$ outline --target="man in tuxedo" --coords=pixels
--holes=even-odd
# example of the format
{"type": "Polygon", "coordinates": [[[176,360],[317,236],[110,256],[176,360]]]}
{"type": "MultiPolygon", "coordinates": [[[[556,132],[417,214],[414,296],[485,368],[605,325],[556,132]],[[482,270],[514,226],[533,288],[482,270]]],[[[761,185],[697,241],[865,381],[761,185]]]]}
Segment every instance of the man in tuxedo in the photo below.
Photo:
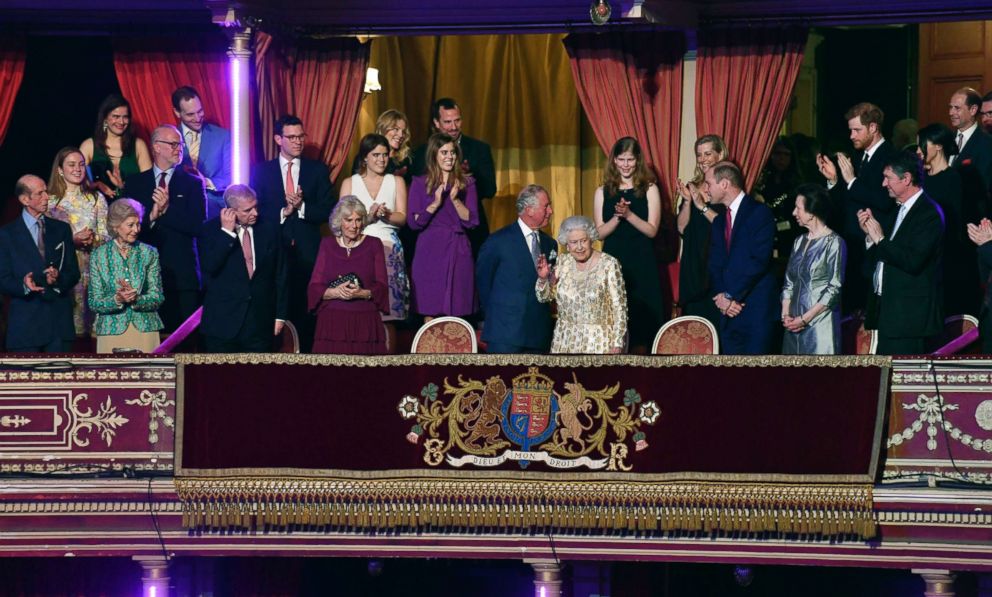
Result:
{"type": "Polygon", "coordinates": [[[201,100],[196,90],[188,85],[176,88],[171,97],[175,115],[179,121],[184,147],[182,164],[189,172],[202,178],[206,189],[208,218],[216,217],[224,206],[223,193],[231,181],[231,139],[229,131],[211,123],[206,122],[201,100]]]}
{"type": "Polygon", "coordinates": [[[836,165],[827,155],[817,155],[817,164],[822,175],[826,178],[835,212],[835,220],[829,224],[843,237],[848,248],[848,256],[845,274],[845,284],[842,290],[842,308],[845,314],[864,307],[869,283],[862,272],[865,255],[863,239],[857,216],[858,211],[869,208],[881,216],[894,211],[893,203],[882,187],[882,166],[897,150],[883,136],[881,130],[884,118],[882,110],[874,104],[863,102],[851,107],[845,115],[850,133],[850,140],[856,152],[853,159],[842,152],[836,155],[836,165]]]}
{"type": "Polygon", "coordinates": [[[289,295],[289,318],[297,329],[302,350],[309,352],[313,344],[315,320],[308,310],[306,294],[321,240],[321,226],[327,222],[332,208],[330,172],[323,162],[302,158],[306,136],[302,121],[295,116],[288,115],[276,120],[274,139],[279,149],[278,158],[256,165],[252,172],[252,187],[256,190],[259,202],[259,211],[263,219],[270,219],[281,224],[283,241],[287,251],[289,295]]]}
{"type": "MultiPolygon", "coordinates": [[[[489,235],[489,227],[483,200],[492,198],[496,192],[495,168],[490,145],[480,140],[462,134],[462,116],[460,108],[453,98],[441,98],[432,104],[432,122],[434,131],[446,134],[454,139],[460,146],[463,160],[461,167],[466,174],[474,177],[479,200],[479,225],[468,232],[469,238],[474,256],[478,256],[480,247],[489,235]]],[[[415,150],[412,160],[412,170],[415,175],[423,175],[426,171],[425,157],[427,145],[423,144],[415,150]]]]}
{"type": "Polygon", "coordinates": [[[992,92],[988,92],[982,98],[982,103],[980,109],[981,124],[984,131],[989,134],[992,134],[992,92]]]}
{"type": "Polygon", "coordinates": [[[476,265],[476,282],[485,319],[482,336],[489,353],[546,353],[550,347],[552,334],[551,305],[537,301],[535,289],[537,278],[537,259],[541,254],[552,263],[556,256],[557,242],[539,229],[546,226],[553,212],[547,190],[533,183],[523,189],[515,200],[519,220],[493,233],[482,245],[476,265]]]}
{"type": "Polygon", "coordinates": [[[865,234],[864,242],[867,247],[867,266],[872,275],[872,291],[869,296],[865,328],[878,330],[878,354],[924,354],[926,338],[940,332],[943,324],[942,293],[938,286],[944,229],[944,216],[939,206],[921,189],[922,163],[915,154],[901,153],[888,160],[883,172],[883,186],[899,207],[895,213],[890,213],[879,221],[869,207],[858,213],[859,223],[865,234]]]}
{"type": "Polygon", "coordinates": [[[719,329],[721,352],[727,354],[766,354],[777,352],[780,306],[778,300],[779,285],[772,271],[772,258],[775,230],[775,219],[770,209],[744,193],[744,178],[739,168],[733,163],[724,161],[717,164],[706,172],[705,185],[712,202],[728,208],[713,221],[709,265],[710,285],[716,307],[722,313],[719,329]]]}
{"type": "Polygon", "coordinates": [[[989,214],[988,201],[989,188],[992,183],[992,137],[979,126],[978,121],[982,99],[978,92],[971,88],[963,88],[956,91],[952,96],[949,103],[949,118],[956,135],[955,139],[959,149],[958,155],[951,157],[950,165],[959,171],[962,182],[962,215],[966,222],[975,223],[989,214]]]}
{"type": "Polygon", "coordinates": [[[68,352],[75,337],[73,321],[73,289],[80,277],[71,228],[65,223],[46,216],[49,198],[46,183],[39,177],[25,174],[16,183],[15,194],[23,207],[21,214],[14,221],[0,229],[0,289],[10,297],[9,318],[6,339],[6,349],[10,352],[68,352]]]}
{"type": "Polygon", "coordinates": [[[271,350],[273,337],[281,332],[286,317],[288,301],[286,260],[278,221],[259,219],[258,202],[254,191],[246,185],[230,185],[224,195],[226,208],[222,209],[219,217],[205,223],[202,239],[202,260],[205,284],[205,294],[201,328],[206,349],[210,352],[267,352],[271,350]]]}
{"type": "Polygon", "coordinates": [[[200,305],[200,273],[196,241],[205,219],[206,200],[203,181],[178,167],[183,158],[182,140],[179,130],[174,125],[159,125],[151,135],[152,169],[129,177],[126,182],[127,193],[143,205],[145,213],[142,229],[142,239],[158,249],[161,263],[164,301],[159,311],[166,331],[175,331],[200,305]]]}

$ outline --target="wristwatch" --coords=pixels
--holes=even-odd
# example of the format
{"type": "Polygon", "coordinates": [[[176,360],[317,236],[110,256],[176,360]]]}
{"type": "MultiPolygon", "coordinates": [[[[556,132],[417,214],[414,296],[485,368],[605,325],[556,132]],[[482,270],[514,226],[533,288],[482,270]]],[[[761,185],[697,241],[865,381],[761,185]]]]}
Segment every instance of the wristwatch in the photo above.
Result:
{"type": "Polygon", "coordinates": [[[705,214],[711,209],[709,205],[704,205],[704,207],[698,211],[700,211],[700,213],[705,214]]]}

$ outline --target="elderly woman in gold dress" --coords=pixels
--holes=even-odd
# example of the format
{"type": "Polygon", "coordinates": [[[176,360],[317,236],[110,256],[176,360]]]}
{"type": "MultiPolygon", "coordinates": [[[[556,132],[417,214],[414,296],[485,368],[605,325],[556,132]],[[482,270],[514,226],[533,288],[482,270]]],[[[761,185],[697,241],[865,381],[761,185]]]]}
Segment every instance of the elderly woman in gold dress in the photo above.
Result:
{"type": "Polygon", "coordinates": [[[567,253],[558,259],[553,271],[543,254],[537,262],[538,278],[536,285],[537,299],[542,302],[558,301],[558,317],[553,337],[551,352],[577,354],[620,354],[625,347],[628,317],[626,292],[619,262],[613,256],[593,249],[593,242],[599,239],[596,227],[591,219],[583,216],[571,216],[561,223],[557,241],[567,248],[567,253]]]}

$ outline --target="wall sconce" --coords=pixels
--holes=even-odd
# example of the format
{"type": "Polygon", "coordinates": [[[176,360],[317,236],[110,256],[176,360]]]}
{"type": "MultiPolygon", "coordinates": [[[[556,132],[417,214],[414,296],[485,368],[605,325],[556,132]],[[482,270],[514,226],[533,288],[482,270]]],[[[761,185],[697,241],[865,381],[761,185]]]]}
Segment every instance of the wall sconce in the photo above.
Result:
{"type": "Polygon", "coordinates": [[[364,94],[368,94],[382,89],[379,79],[379,70],[375,68],[369,67],[366,73],[366,78],[364,88],[364,94]]]}

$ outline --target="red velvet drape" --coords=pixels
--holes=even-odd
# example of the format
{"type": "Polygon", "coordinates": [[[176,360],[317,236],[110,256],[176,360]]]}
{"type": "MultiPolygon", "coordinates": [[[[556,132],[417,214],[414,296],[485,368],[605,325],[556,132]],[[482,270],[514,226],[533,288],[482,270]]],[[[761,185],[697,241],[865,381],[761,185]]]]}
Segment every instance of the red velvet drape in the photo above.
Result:
{"type": "Polygon", "coordinates": [[[620,32],[572,34],[565,38],[564,44],[569,55],[573,76],[579,97],[601,147],[608,153],[618,138],[632,136],[640,141],[648,162],[658,176],[664,211],[671,212],[671,195],[677,176],[682,100],[682,59],[685,52],[685,38],[681,32],[620,32]]]}
{"type": "Polygon", "coordinates": [[[344,166],[359,112],[371,47],[352,38],[300,41],[295,44],[286,43],[260,31],[255,38],[256,73],[259,102],[258,106],[264,152],[266,159],[274,158],[277,151],[273,141],[274,120],[285,114],[294,114],[303,121],[307,137],[305,156],[328,164],[333,181],[344,166]]]}
{"type": "Polygon", "coordinates": [[[803,57],[808,31],[804,28],[766,28],[737,27],[718,29],[704,29],[699,32],[696,81],[696,114],[698,135],[717,134],[722,136],[735,160],[741,166],[748,190],[756,181],[778,135],[789,104],[803,57]]]}
{"type": "Polygon", "coordinates": [[[677,266],[678,238],[675,229],[672,191],[677,180],[681,129],[683,61],[686,45],[684,34],[679,32],[648,31],[571,34],[563,40],[567,50],[578,95],[602,149],[608,154],[616,140],[625,136],[633,136],[639,140],[648,162],[656,174],[662,201],[662,221],[655,243],[659,259],[659,272],[667,304],[671,306],[677,293],[677,266]]]}
{"type": "Polygon", "coordinates": [[[11,37],[0,42],[0,144],[2,144],[10,122],[16,97],[23,79],[26,53],[24,39],[17,37],[11,37]]]}
{"type": "Polygon", "coordinates": [[[229,128],[230,118],[227,43],[222,34],[213,35],[149,38],[121,38],[114,41],[114,65],[122,93],[132,106],[132,123],[138,135],[148,139],[152,130],[161,123],[177,124],[171,101],[171,94],[179,86],[190,85],[198,91],[207,119],[225,128],[229,128]]]}

